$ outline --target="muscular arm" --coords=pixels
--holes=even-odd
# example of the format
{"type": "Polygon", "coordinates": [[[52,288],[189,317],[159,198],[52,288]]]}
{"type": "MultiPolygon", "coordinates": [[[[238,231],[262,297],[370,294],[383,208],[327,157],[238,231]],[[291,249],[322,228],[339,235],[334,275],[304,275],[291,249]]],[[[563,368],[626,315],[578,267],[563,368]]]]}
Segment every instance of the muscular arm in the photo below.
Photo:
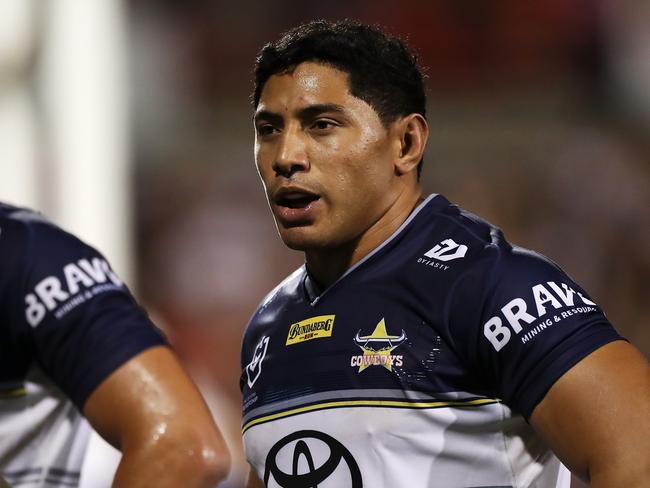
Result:
{"type": "Polygon", "coordinates": [[[123,456],[118,468],[114,482],[114,488],[165,487],[212,488],[220,480],[226,477],[229,465],[229,457],[223,440],[200,394],[171,351],[165,347],[154,347],[139,354],[121,366],[97,387],[85,403],[84,413],[95,429],[108,441],[122,451],[123,456]]]}
{"type": "Polygon", "coordinates": [[[556,382],[533,412],[530,419],[532,425],[568,468],[594,487],[611,487],[618,486],[632,488],[646,486],[650,475],[650,365],[640,352],[624,341],[616,341],[602,347],[585,358],[572,368],[556,382]]]}

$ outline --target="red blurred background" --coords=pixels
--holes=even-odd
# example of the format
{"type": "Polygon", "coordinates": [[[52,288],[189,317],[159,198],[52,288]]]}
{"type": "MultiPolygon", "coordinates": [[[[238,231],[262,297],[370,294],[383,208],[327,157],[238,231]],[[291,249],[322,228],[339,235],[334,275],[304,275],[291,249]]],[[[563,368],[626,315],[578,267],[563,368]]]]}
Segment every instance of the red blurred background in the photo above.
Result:
{"type": "Polygon", "coordinates": [[[336,19],[348,17],[379,24],[410,41],[427,70],[431,139],[426,153],[423,182],[426,192],[440,193],[502,227],[511,241],[549,255],[590,292],[622,333],[646,353],[650,352],[649,314],[646,304],[650,274],[650,89],[650,7],[643,1],[541,0],[537,2],[448,0],[291,2],[225,2],[141,0],[131,2],[132,70],[137,171],[137,261],[141,295],[165,325],[178,350],[197,376],[238,409],[239,343],[246,321],[264,294],[303,261],[301,255],[285,249],[277,237],[253,164],[250,95],[252,65],[258,48],[298,22],[317,18],[336,19]]]}

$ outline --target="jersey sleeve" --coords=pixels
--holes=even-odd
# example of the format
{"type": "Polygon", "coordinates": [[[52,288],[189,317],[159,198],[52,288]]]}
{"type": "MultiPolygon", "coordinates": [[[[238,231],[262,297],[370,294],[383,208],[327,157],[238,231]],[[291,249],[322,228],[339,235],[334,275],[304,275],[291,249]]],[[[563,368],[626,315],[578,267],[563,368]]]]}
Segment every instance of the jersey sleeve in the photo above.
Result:
{"type": "Polygon", "coordinates": [[[542,256],[526,250],[488,246],[481,261],[472,266],[457,285],[451,309],[451,332],[461,352],[489,386],[492,393],[527,418],[555,382],[567,371],[590,353],[607,343],[621,338],[611,325],[598,305],[556,265],[542,256]]]}
{"type": "Polygon", "coordinates": [[[81,411],[88,397],[102,380],[124,363],[147,348],[167,343],[159,330],[155,327],[101,254],[75,237],[50,224],[38,223],[29,226],[25,239],[25,246],[19,270],[21,274],[15,302],[19,312],[15,320],[23,327],[30,342],[34,357],[48,376],[70,397],[81,411]]]}

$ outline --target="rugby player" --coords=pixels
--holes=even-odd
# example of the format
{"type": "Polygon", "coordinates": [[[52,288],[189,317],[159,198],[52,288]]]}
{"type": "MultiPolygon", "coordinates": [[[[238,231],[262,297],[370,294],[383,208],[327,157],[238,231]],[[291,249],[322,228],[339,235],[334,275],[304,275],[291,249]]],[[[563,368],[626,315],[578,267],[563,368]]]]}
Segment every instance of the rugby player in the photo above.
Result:
{"type": "Polygon", "coordinates": [[[498,228],[435,194],[424,197],[419,178],[428,133],[422,75],[413,54],[402,41],[360,23],[315,21],[297,27],[262,49],[255,64],[254,113],[256,164],[281,238],[288,247],[304,252],[306,263],[264,298],[245,331],[242,350],[243,434],[247,458],[252,467],[248,487],[303,487],[569,487],[570,476],[565,466],[595,487],[642,487],[650,480],[650,365],[641,353],[618,335],[594,300],[556,265],[537,253],[510,244],[498,228]]]}
{"type": "Polygon", "coordinates": [[[109,442],[123,452],[114,480],[114,487],[212,487],[227,474],[229,459],[223,440],[201,396],[158,331],[99,252],[44,219],[39,213],[0,203],[0,321],[2,325],[0,350],[0,474],[10,485],[30,488],[79,486],[81,466],[90,431],[87,420],[109,442]]]}

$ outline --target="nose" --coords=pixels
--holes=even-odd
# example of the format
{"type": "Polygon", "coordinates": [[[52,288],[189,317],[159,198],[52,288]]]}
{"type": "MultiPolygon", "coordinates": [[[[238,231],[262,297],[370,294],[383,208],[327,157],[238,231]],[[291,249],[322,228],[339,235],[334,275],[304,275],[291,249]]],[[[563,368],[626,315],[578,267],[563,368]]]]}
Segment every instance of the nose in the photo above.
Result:
{"type": "Polygon", "coordinates": [[[278,176],[282,176],[289,177],[297,172],[303,171],[307,171],[309,167],[309,162],[307,154],[306,142],[304,139],[302,131],[297,127],[287,127],[281,134],[277,152],[273,165],[273,169],[278,176]]]}

